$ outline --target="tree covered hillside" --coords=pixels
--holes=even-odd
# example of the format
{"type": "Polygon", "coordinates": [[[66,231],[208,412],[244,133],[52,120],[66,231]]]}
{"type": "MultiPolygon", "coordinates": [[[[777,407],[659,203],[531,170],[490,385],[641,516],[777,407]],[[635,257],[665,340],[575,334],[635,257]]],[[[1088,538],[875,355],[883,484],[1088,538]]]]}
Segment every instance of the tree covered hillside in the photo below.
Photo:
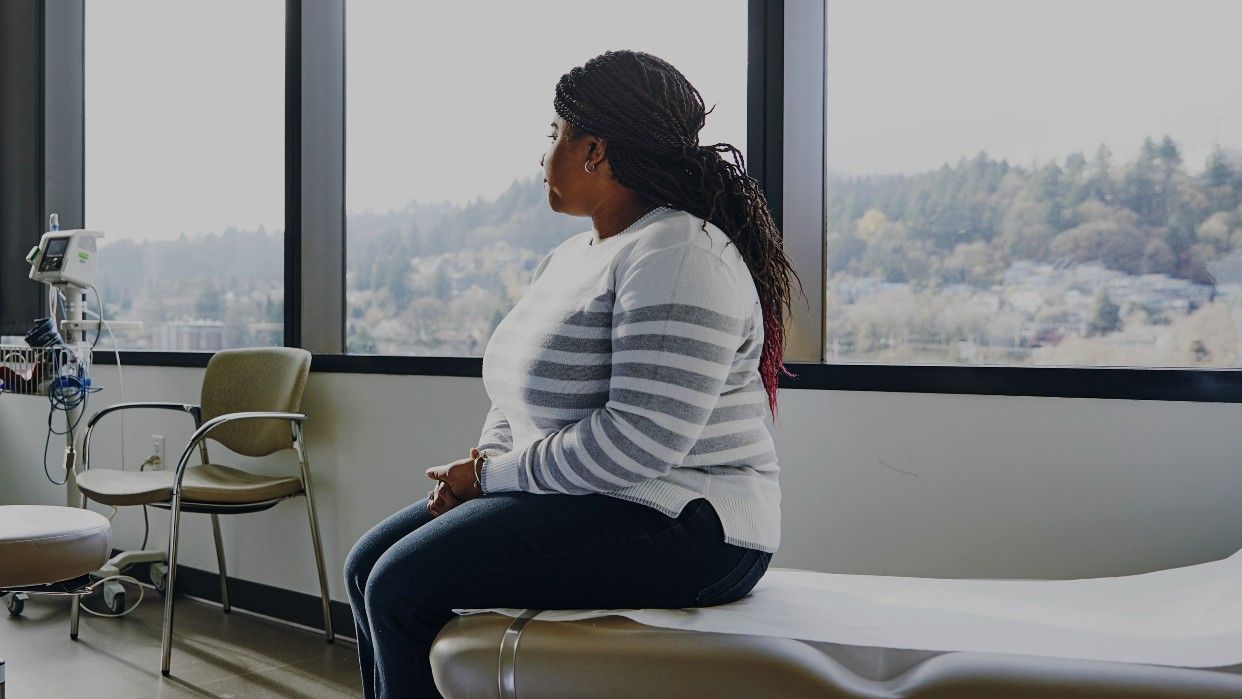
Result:
{"type": "Polygon", "coordinates": [[[1119,163],[1104,145],[1090,159],[1078,152],[1058,162],[1021,167],[981,154],[922,174],[829,178],[827,195],[828,357],[833,361],[1150,366],[1235,366],[1242,357],[1238,340],[1242,323],[1242,157],[1217,149],[1201,171],[1189,171],[1174,140],[1167,136],[1158,143],[1148,137],[1133,160],[1119,163]]]}
{"type": "Polygon", "coordinates": [[[1218,149],[1203,172],[1188,172],[1176,143],[1167,136],[1158,143],[1148,137],[1134,161],[1118,163],[1104,145],[1089,159],[1077,152],[1059,163],[1022,167],[981,154],[924,174],[857,177],[831,177],[828,185],[828,270],[924,287],[963,282],[976,285],[993,285],[1013,260],[1070,263],[1101,261],[1107,268],[1130,274],[1158,273],[1201,283],[1211,282],[1206,263],[1242,245],[1242,164],[1218,149]]]}

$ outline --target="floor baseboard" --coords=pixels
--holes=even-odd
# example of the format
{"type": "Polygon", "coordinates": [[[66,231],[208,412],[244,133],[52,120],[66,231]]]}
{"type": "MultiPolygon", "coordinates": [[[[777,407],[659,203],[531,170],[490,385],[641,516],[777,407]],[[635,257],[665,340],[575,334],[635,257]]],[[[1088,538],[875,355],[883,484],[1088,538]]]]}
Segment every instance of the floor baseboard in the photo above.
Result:
{"type": "MultiPolygon", "coordinates": [[[[228,587],[231,607],[322,632],[323,628],[321,599],[317,596],[229,576],[228,587]]],[[[218,573],[178,564],[174,594],[192,597],[221,605],[218,573]]],[[[351,641],[354,628],[352,613],[348,604],[334,600],[329,603],[335,634],[351,641]]],[[[125,574],[150,585],[149,564],[143,563],[126,568],[125,574]]],[[[114,549],[113,556],[121,552],[114,549]]]]}

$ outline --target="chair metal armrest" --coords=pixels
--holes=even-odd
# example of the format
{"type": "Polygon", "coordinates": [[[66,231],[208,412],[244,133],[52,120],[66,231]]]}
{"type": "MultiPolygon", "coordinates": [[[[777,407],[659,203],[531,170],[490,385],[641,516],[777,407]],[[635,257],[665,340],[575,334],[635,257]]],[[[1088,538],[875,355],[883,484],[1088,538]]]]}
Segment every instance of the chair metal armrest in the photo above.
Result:
{"type": "Polygon", "coordinates": [[[169,402],[129,402],[114,404],[106,407],[94,414],[88,422],[82,448],[83,458],[81,462],[83,471],[90,469],[90,450],[93,433],[98,422],[105,416],[111,413],[131,409],[153,409],[182,411],[190,414],[193,418],[197,427],[201,419],[201,409],[198,405],[169,402]]]}
{"type": "Polygon", "coordinates": [[[296,446],[300,451],[300,426],[307,418],[306,414],[288,412],[262,411],[231,413],[218,416],[202,424],[193,434],[183,450],[176,469],[173,490],[174,501],[180,492],[182,480],[190,458],[194,451],[213,430],[227,423],[245,420],[268,419],[277,419],[290,421],[294,433],[293,437],[296,446]]]}

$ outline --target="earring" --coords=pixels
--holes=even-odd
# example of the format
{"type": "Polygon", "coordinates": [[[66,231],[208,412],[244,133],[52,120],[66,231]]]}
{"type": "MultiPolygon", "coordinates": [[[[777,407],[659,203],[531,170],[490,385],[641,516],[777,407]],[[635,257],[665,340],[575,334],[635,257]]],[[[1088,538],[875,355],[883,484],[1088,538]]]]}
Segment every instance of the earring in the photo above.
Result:
{"type": "Polygon", "coordinates": [[[584,170],[588,173],[592,173],[596,170],[595,169],[591,167],[591,165],[590,161],[587,161],[584,165],[584,170]]]}

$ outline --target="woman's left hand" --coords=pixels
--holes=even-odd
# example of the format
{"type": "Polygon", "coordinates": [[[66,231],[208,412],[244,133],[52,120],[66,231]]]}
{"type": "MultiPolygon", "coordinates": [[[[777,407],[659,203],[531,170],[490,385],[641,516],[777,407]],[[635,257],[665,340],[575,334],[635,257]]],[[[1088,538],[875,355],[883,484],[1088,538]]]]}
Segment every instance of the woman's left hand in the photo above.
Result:
{"type": "Polygon", "coordinates": [[[478,497],[482,495],[476,476],[477,461],[480,457],[479,451],[475,448],[471,450],[469,459],[427,469],[426,476],[432,479],[438,481],[448,487],[452,494],[459,501],[463,502],[478,497]]]}

